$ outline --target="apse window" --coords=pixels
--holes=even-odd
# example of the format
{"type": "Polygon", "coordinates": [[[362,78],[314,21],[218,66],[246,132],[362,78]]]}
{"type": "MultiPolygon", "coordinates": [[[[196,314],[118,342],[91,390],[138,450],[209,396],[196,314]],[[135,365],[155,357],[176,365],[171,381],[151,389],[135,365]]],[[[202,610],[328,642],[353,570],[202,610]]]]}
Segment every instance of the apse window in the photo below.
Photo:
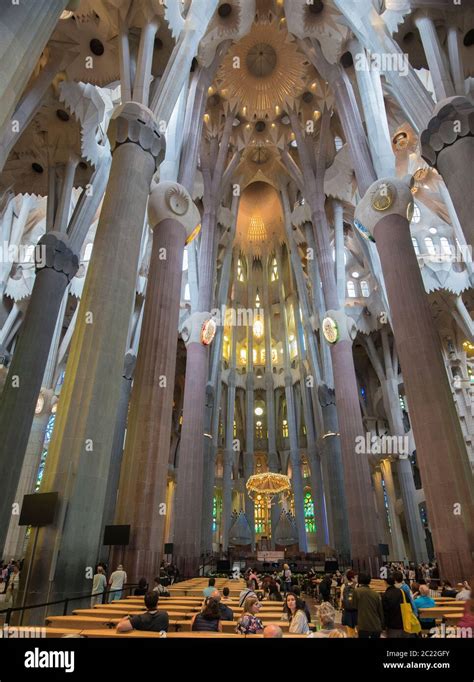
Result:
{"type": "Polygon", "coordinates": [[[421,213],[419,207],[418,207],[415,202],[413,214],[411,222],[415,224],[419,223],[421,218],[421,213]]]}
{"type": "Polygon", "coordinates": [[[351,298],[355,298],[356,296],[355,284],[353,281],[349,280],[347,283],[347,292],[349,297],[351,298]]]}
{"type": "Polygon", "coordinates": [[[369,297],[370,295],[370,290],[368,282],[364,280],[363,279],[360,283],[361,291],[363,297],[369,297]]]}
{"type": "Polygon", "coordinates": [[[417,239],[414,237],[411,238],[415,253],[418,257],[420,254],[420,250],[417,239]]]}

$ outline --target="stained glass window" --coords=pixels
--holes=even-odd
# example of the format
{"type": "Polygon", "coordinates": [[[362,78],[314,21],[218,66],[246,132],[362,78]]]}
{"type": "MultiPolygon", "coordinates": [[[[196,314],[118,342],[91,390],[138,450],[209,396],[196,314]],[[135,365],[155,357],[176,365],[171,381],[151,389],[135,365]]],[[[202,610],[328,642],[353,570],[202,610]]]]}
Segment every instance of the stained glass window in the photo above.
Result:
{"type": "Polygon", "coordinates": [[[212,528],[213,532],[216,532],[217,528],[217,500],[215,495],[213,498],[213,513],[212,511],[213,517],[212,528]]]}
{"type": "Polygon", "coordinates": [[[255,504],[254,512],[255,522],[255,532],[260,534],[264,534],[266,525],[265,522],[265,514],[264,501],[260,495],[258,495],[255,504]]]}
{"type": "Polygon", "coordinates": [[[282,435],[284,438],[288,438],[288,423],[286,419],[284,419],[282,423],[282,435]]]}
{"type": "Polygon", "coordinates": [[[315,532],[316,528],[314,512],[314,505],[310,491],[306,491],[304,497],[304,506],[305,528],[306,532],[311,533],[315,532]]]}
{"type": "Polygon", "coordinates": [[[56,414],[51,414],[45,429],[45,436],[43,445],[43,449],[37,474],[35,488],[35,492],[39,491],[44,471],[48,450],[49,445],[53,432],[56,414]]]}

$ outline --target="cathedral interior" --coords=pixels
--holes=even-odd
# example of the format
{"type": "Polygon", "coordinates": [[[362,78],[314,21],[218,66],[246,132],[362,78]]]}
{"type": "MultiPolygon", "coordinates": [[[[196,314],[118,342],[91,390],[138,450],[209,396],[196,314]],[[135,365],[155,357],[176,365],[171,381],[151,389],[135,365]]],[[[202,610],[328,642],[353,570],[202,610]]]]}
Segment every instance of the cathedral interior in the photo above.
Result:
{"type": "Polygon", "coordinates": [[[1,232],[0,363],[0,555],[21,560],[29,604],[90,592],[88,569],[102,560],[125,565],[130,583],[154,576],[168,553],[184,578],[192,578],[217,561],[257,561],[260,551],[309,563],[319,556],[376,576],[383,561],[437,562],[442,576],[457,583],[473,575],[474,277],[472,258],[474,199],[474,6],[441,0],[229,0],[0,0],[0,228],[1,232]],[[24,495],[55,495],[54,515],[46,524],[25,523],[20,516],[24,495]],[[129,544],[104,545],[105,526],[129,526],[129,544]]]}

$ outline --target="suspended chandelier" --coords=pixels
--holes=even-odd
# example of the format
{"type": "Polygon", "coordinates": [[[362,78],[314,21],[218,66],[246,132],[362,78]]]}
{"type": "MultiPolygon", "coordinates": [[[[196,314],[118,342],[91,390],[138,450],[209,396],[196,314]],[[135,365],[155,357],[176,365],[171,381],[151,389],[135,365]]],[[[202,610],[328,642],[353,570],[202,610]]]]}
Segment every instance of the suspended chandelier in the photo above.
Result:
{"type": "Polygon", "coordinates": [[[289,477],[285,475],[272,472],[265,472],[250,476],[246,484],[247,491],[250,498],[255,501],[258,495],[263,496],[270,502],[276,495],[281,495],[281,499],[287,498],[291,493],[291,486],[289,477]]]}

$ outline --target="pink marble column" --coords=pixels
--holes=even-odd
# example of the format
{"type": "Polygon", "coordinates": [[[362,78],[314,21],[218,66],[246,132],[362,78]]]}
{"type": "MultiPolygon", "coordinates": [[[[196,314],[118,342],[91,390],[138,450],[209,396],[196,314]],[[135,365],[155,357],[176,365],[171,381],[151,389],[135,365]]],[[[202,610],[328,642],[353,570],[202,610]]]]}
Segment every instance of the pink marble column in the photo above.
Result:
{"type": "Polygon", "coordinates": [[[115,523],[131,525],[130,543],[122,554],[122,563],[126,566],[129,582],[137,582],[143,576],[150,578],[157,573],[161,562],[166,520],[171,511],[167,508],[166,499],[178,328],[183,254],[186,239],[199,222],[199,213],[185,188],[173,182],[164,182],[157,186],[151,194],[148,205],[149,222],[154,228],[152,252],[149,270],[143,321],[129,412],[126,441],[122,463],[115,523]]]}
{"type": "Polygon", "coordinates": [[[375,238],[382,265],[392,317],[394,333],[410,407],[410,416],[417,447],[417,457],[427,502],[428,516],[442,577],[456,582],[472,575],[473,525],[473,493],[472,478],[462,433],[441,351],[440,340],[433,320],[416,257],[412,246],[409,225],[413,204],[410,189],[411,181],[388,178],[372,184],[356,210],[356,218],[375,238]]]}

